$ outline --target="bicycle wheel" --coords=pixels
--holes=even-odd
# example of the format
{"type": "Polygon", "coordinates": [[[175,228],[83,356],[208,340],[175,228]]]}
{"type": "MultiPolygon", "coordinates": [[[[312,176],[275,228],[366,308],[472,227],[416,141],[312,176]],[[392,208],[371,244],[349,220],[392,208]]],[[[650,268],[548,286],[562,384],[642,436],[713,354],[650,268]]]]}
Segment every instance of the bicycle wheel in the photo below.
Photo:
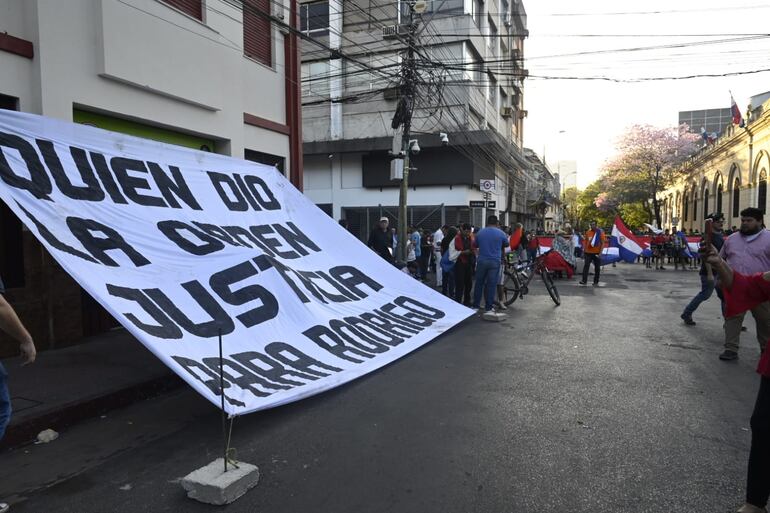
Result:
{"type": "Polygon", "coordinates": [[[503,303],[507,306],[511,305],[519,297],[520,289],[518,278],[515,271],[509,272],[505,270],[505,275],[506,277],[503,284],[505,294],[507,298],[503,303]]]}
{"type": "Polygon", "coordinates": [[[550,272],[546,269],[542,269],[541,276],[544,282],[546,288],[551,298],[558,307],[560,304],[560,296],[558,291],[551,277],[550,272]]]}

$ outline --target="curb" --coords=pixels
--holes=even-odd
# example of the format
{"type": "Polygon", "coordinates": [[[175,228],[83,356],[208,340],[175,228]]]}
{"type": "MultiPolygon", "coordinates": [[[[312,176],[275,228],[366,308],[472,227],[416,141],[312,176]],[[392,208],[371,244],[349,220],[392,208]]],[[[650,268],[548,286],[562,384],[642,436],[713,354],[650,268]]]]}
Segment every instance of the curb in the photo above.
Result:
{"type": "Polygon", "coordinates": [[[1,443],[0,448],[6,450],[33,442],[39,432],[48,428],[60,431],[80,422],[103,414],[109,411],[125,407],[140,401],[156,397],[180,387],[184,382],[176,375],[170,374],[101,395],[86,397],[81,399],[44,412],[37,416],[24,419],[17,423],[11,422],[1,443]]]}

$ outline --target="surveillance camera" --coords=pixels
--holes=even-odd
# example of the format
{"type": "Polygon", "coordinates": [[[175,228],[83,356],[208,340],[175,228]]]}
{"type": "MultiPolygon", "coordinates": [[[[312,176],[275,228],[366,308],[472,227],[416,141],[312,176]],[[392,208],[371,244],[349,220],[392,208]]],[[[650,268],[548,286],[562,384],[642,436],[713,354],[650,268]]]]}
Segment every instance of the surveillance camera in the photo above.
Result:
{"type": "Polygon", "coordinates": [[[447,134],[442,132],[442,133],[439,134],[442,145],[447,146],[449,143],[449,139],[447,134]]]}
{"type": "Polygon", "coordinates": [[[421,150],[418,141],[415,139],[409,141],[410,149],[413,154],[419,154],[421,150]]]}

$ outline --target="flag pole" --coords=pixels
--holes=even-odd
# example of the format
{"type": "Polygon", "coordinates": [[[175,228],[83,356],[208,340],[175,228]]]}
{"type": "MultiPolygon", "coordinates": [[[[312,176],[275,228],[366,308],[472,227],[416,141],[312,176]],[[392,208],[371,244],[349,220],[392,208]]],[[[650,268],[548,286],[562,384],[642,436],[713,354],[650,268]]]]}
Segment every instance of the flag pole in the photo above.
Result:
{"type": "Polygon", "coordinates": [[[228,447],[226,418],[225,405],[224,379],[223,376],[223,348],[221,327],[218,331],[219,351],[219,363],[220,385],[221,410],[222,414],[223,445],[223,449],[224,473],[228,471],[227,459],[228,461],[228,447]]]}

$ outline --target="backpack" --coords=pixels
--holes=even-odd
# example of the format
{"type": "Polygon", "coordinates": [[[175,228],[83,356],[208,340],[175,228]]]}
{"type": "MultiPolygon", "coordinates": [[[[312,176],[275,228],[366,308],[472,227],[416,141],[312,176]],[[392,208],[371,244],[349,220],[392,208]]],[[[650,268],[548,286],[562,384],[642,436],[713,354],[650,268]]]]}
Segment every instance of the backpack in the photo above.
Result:
{"type": "Polygon", "coordinates": [[[440,261],[440,265],[443,273],[448,273],[452,271],[457,261],[451,261],[449,258],[449,252],[447,249],[442,256],[440,261]]]}

